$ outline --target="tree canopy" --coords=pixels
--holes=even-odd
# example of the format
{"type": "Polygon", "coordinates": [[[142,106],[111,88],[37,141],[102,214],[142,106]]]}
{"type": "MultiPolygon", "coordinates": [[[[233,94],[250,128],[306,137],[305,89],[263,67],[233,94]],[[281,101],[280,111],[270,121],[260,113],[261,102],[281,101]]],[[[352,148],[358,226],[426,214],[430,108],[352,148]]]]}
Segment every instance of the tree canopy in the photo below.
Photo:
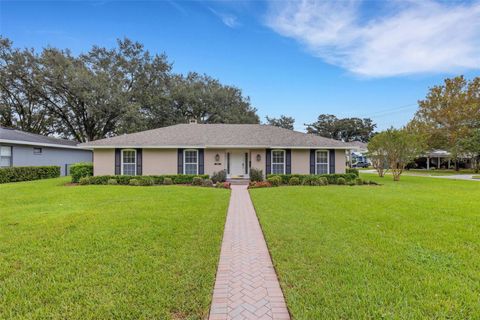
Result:
{"type": "Polygon", "coordinates": [[[284,115],[282,115],[278,118],[271,118],[267,116],[266,119],[267,124],[270,125],[279,127],[291,130],[294,130],[294,126],[295,120],[293,117],[289,117],[284,115]]]}
{"type": "Polygon", "coordinates": [[[171,65],[165,55],[152,54],[139,43],[128,39],[118,40],[116,48],[111,49],[95,46],[88,52],[77,56],[72,55],[70,51],[53,48],[47,48],[38,53],[33,50],[14,48],[11,41],[0,37],[0,125],[17,128],[25,131],[42,134],[56,134],[82,142],[93,140],[118,134],[150,129],[180,123],[185,123],[190,119],[195,119],[200,123],[259,123],[259,118],[248,97],[244,97],[240,88],[224,85],[209,76],[192,73],[185,75],[172,73],[171,65]]]}
{"type": "Polygon", "coordinates": [[[334,115],[328,114],[322,114],[318,116],[317,121],[311,124],[306,124],[308,133],[313,133],[325,137],[343,141],[346,142],[355,141],[368,142],[373,135],[376,126],[371,119],[367,118],[362,119],[360,118],[338,118],[334,115]]]}

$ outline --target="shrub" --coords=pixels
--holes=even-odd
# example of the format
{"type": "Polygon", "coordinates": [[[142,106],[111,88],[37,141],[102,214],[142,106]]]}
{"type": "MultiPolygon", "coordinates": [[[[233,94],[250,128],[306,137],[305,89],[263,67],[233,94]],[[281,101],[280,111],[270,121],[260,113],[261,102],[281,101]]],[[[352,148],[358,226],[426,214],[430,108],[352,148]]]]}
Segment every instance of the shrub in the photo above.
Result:
{"type": "Polygon", "coordinates": [[[267,180],[273,187],[277,187],[281,185],[282,183],[282,178],[279,176],[273,175],[275,176],[270,176],[267,180]]]}
{"type": "Polygon", "coordinates": [[[225,182],[227,177],[226,170],[220,170],[222,171],[215,172],[213,173],[211,178],[212,182],[216,183],[219,182],[225,182]]]}
{"type": "Polygon", "coordinates": [[[76,183],[79,182],[80,178],[85,177],[93,176],[93,164],[91,163],[77,163],[70,166],[70,173],[72,180],[72,182],[76,183]]]}
{"type": "Polygon", "coordinates": [[[337,179],[337,184],[340,185],[346,185],[346,181],[345,178],[341,177],[337,179]]]}
{"type": "Polygon", "coordinates": [[[266,181],[258,181],[256,182],[252,182],[249,186],[249,188],[263,188],[272,187],[272,184],[270,182],[266,181]]]}
{"type": "MultiPolygon", "coordinates": [[[[347,173],[343,174],[331,174],[313,175],[295,174],[275,175],[281,177],[283,185],[284,184],[288,184],[290,178],[294,177],[298,177],[300,180],[302,184],[309,185],[309,183],[304,183],[305,178],[306,179],[314,179],[311,177],[323,177],[327,178],[328,184],[337,184],[337,179],[341,177],[345,179],[347,181],[354,181],[357,177],[355,174],[351,173],[347,173]]],[[[268,177],[272,176],[274,175],[268,175],[268,177]]]]}
{"type": "Polygon", "coordinates": [[[259,169],[251,168],[250,171],[250,180],[254,182],[258,182],[263,181],[263,171],[259,169]]]}
{"type": "Polygon", "coordinates": [[[328,181],[326,177],[320,177],[319,180],[320,185],[326,186],[327,184],[328,186],[328,181]]]}
{"type": "Polygon", "coordinates": [[[192,181],[192,185],[199,186],[201,186],[203,183],[203,179],[200,177],[194,177],[192,181]]]}
{"type": "Polygon", "coordinates": [[[228,182],[220,182],[215,185],[218,188],[222,188],[229,189],[231,188],[231,184],[228,182]]]}
{"type": "Polygon", "coordinates": [[[363,185],[368,185],[369,183],[367,180],[363,180],[363,185]]]}
{"type": "Polygon", "coordinates": [[[355,174],[358,178],[359,176],[359,170],[355,168],[347,168],[346,171],[347,174],[355,174]]]}
{"type": "Polygon", "coordinates": [[[367,182],[371,185],[378,185],[380,184],[375,181],[370,180],[370,181],[367,182]]]}
{"type": "Polygon", "coordinates": [[[115,179],[108,179],[107,184],[110,185],[118,185],[118,181],[115,179]]]}
{"type": "Polygon", "coordinates": [[[356,185],[355,181],[348,181],[347,184],[349,186],[355,186],[356,185]]]}
{"type": "Polygon", "coordinates": [[[210,179],[205,179],[204,181],[203,179],[202,186],[205,187],[213,187],[213,181],[210,179]]]}
{"type": "Polygon", "coordinates": [[[300,179],[297,177],[292,177],[291,179],[290,177],[289,184],[289,185],[296,186],[294,185],[299,185],[300,183],[300,179]]]}
{"type": "Polygon", "coordinates": [[[154,185],[154,181],[153,178],[146,176],[144,177],[138,177],[137,180],[139,181],[139,185],[144,186],[150,186],[154,185]]]}
{"type": "Polygon", "coordinates": [[[60,176],[60,166],[29,166],[27,167],[16,167],[0,168],[0,183],[4,183],[25,181],[29,181],[42,179],[55,178],[60,176]]]}
{"type": "Polygon", "coordinates": [[[361,178],[357,178],[356,180],[355,178],[355,184],[358,185],[363,185],[363,180],[361,178]]]}
{"type": "Polygon", "coordinates": [[[137,179],[134,178],[129,180],[129,185],[134,186],[138,186],[140,185],[140,181],[137,179]]]}
{"type": "Polygon", "coordinates": [[[172,179],[168,177],[167,177],[163,179],[163,184],[166,185],[172,185],[173,183],[172,179]]]}
{"type": "Polygon", "coordinates": [[[303,185],[312,186],[318,186],[320,183],[319,176],[311,175],[307,175],[309,176],[305,176],[302,182],[303,185]]]}
{"type": "Polygon", "coordinates": [[[86,185],[90,184],[90,180],[89,177],[81,177],[79,180],[79,184],[82,185],[86,185]]]}

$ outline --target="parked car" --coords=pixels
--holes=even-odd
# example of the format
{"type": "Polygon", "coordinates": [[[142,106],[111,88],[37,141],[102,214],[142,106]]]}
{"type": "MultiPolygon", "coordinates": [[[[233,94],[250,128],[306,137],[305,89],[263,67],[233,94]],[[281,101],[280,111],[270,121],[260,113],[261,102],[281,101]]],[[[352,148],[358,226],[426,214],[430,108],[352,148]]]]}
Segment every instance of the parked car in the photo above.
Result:
{"type": "Polygon", "coordinates": [[[367,162],[360,161],[354,164],[353,165],[354,168],[367,168],[369,167],[369,163],[367,162]]]}

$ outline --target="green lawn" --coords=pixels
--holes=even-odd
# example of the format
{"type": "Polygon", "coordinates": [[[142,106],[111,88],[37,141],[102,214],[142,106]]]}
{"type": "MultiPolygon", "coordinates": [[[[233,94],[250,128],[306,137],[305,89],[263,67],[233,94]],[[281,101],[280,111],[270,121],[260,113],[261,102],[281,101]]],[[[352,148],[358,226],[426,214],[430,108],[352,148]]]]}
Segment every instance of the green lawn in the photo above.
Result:
{"type": "Polygon", "coordinates": [[[381,179],[364,173],[364,178],[382,181],[383,186],[284,187],[250,190],[290,310],[294,319],[480,319],[480,184],[469,181],[456,181],[419,177],[402,177],[400,182],[394,183],[390,177],[381,179]]]}
{"type": "Polygon", "coordinates": [[[68,187],[63,185],[68,179],[53,179],[49,180],[0,185],[0,319],[204,319],[208,314],[230,191],[221,189],[175,186],[140,187],[118,186],[92,186],[68,187]]]}
{"type": "Polygon", "coordinates": [[[469,174],[473,174],[476,172],[472,169],[462,169],[458,171],[456,171],[452,169],[437,169],[433,170],[419,169],[411,169],[409,170],[405,170],[405,173],[408,174],[410,173],[418,175],[421,174],[421,175],[436,176],[446,176],[450,175],[469,174]]]}

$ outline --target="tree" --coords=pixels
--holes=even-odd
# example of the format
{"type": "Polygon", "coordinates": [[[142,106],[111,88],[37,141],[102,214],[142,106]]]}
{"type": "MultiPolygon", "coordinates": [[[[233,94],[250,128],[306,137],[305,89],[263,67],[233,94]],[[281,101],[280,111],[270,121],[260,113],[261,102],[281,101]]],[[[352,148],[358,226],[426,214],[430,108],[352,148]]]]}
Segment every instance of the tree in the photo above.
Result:
{"type": "Polygon", "coordinates": [[[373,135],[376,126],[371,119],[367,118],[362,119],[358,118],[348,118],[338,119],[336,116],[327,114],[322,114],[318,117],[317,121],[311,124],[306,124],[308,133],[316,134],[321,136],[346,142],[355,141],[368,142],[373,135]]]}
{"type": "Polygon", "coordinates": [[[426,137],[429,149],[443,148],[449,150],[452,154],[453,158],[457,159],[460,151],[459,142],[470,135],[472,131],[480,127],[480,76],[470,81],[466,80],[462,75],[451,79],[445,79],[444,84],[436,86],[430,89],[425,99],[419,101],[419,108],[408,127],[420,134],[426,137]]]}
{"type": "Polygon", "coordinates": [[[368,151],[367,155],[372,163],[372,165],[375,169],[380,177],[384,177],[385,173],[388,168],[388,163],[386,151],[385,147],[386,143],[385,138],[386,140],[386,134],[377,134],[369,141],[368,146],[368,151]]]}
{"type": "Polygon", "coordinates": [[[471,159],[472,165],[476,173],[480,172],[480,129],[476,129],[470,136],[464,138],[459,141],[459,153],[471,159]]]}
{"type": "Polygon", "coordinates": [[[271,118],[267,116],[266,119],[268,125],[275,126],[291,130],[294,130],[294,126],[295,120],[293,117],[289,117],[284,115],[282,115],[278,118],[271,118]]]}
{"type": "Polygon", "coordinates": [[[385,155],[388,166],[392,172],[394,181],[398,181],[406,166],[423,152],[425,146],[422,137],[405,129],[397,129],[391,128],[387,130],[379,133],[372,139],[373,143],[371,148],[369,143],[369,152],[373,153],[378,150],[385,155]]]}

